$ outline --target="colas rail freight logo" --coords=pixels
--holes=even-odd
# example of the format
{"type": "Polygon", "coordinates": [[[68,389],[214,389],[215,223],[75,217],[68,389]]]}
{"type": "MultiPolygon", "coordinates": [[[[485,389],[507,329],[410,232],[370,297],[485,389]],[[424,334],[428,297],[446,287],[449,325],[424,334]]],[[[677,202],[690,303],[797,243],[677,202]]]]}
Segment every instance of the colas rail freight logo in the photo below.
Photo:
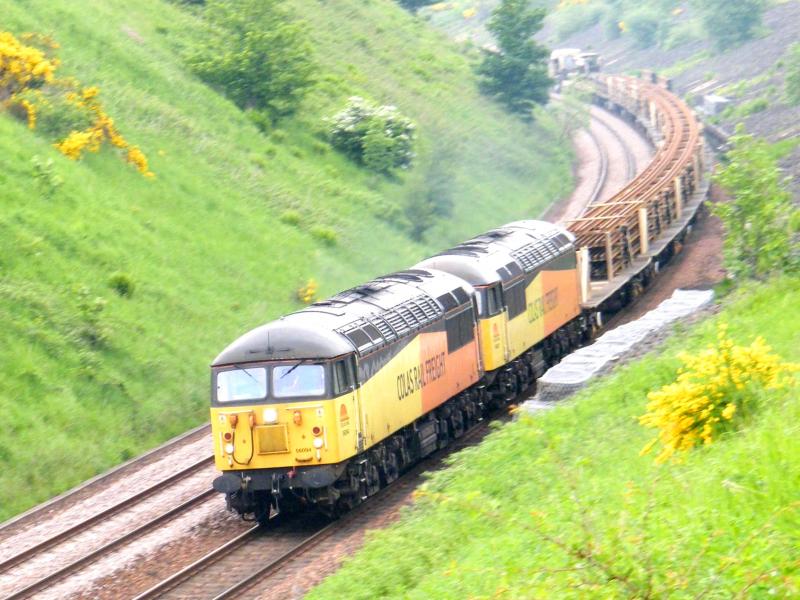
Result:
{"type": "Polygon", "coordinates": [[[397,391],[398,399],[402,400],[415,392],[420,390],[430,383],[444,376],[445,372],[445,353],[443,352],[430,358],[400,374],[397,378],[397,391]]]}

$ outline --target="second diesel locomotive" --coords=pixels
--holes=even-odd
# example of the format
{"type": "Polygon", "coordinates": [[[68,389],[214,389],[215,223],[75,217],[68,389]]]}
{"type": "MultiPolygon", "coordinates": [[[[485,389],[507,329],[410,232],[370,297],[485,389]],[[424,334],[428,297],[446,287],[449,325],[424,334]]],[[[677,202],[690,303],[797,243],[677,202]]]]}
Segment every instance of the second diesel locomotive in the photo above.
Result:
{"type": "Polygon", "coordinates": [[[212,363],[211,419],[216,467],[223,473],[214,482],[214,489],[226,495],[228,507],[245,517],[265,521],[283,508],[313,505],[330,514],[348,509],[398,477],[403,470],[460,435],[492,408],[507,402],[591,332],[588,320],[581,314],[574,237],[566,230],[550,223],[529,220],[511,223],[486,233],[401,272],[386,275],[250,331],[226,348],[212,363]]]}

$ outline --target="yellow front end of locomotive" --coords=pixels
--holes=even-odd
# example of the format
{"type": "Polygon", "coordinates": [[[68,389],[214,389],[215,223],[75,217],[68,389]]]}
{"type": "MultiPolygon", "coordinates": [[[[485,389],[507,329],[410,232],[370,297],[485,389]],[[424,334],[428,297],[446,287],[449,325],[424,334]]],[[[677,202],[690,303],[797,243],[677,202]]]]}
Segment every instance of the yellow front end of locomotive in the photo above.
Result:
{"type": "Polygon", "coordinates": [[[357,450],[356,404],[354,394],[350,393],[338,398],[280,404],[256,404],[247,406],[211,407],[211,423],[216,467],[222,471],[254,469],[286,468],[338,463],[353,456],[357,450]]]}

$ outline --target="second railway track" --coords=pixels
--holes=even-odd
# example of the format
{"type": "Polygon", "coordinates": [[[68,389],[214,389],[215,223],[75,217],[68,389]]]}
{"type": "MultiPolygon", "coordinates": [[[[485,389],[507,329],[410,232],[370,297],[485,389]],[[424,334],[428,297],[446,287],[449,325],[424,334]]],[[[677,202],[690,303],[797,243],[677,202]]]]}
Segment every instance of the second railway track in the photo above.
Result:
{"type": "Polygon", "coordinates": [[[478,441],[489,431],[489,420],[484,420],[446,448],[436,452],[413,467],[400,478],[336,521],[290,518],[273,529],[256,526],[237,536],[175,574],[136,596],[135,600],[152,600],[158,598],[228,599],[237,597],[258,585],[270,590],[269,581],[279,576],[284,566],[301,558],[344,529],[365,519],[378,507],[397,502],[407,495],[409,486],[415,486],[422,472],[437,465],[446,456],[478,441]]]}
{"type": "Polygon", "coordinates": [[[5,598],[25,598],[41,591],[79,570],[98,558],[132,541],[203,502],[215,499],[207,481],[213,465],[213,456],[207,455],[183,468],[175,471],[131,495],[123,496],[119,501],[104,509],[98,511],[11,555],[0,562],[0,593],[5,598]],[[174,486],[185,486],[183,490],[173,490],[174,486]]]}

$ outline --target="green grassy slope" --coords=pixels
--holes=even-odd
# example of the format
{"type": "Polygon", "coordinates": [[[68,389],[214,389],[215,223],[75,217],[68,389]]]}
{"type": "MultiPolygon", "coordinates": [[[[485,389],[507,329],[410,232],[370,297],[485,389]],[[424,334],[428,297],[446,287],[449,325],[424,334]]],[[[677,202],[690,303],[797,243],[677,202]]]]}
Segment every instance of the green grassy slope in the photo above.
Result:
{"type": "Polygon", "coordinates": [[[743,430],[690,453],[683,464],[654,465],[653,457],[638,454],[655,433],[638,425],[636,417],[645,411],[646,393],[674,379],[678,350],[694,351],[715,341],[715,322],[726,321],[732,338],[746,344],[759,334],[785,359],[797,362],[800,356],[800,280],[786,278],[735,295],[720,315],[689,331],[680,330],[662,351],[623,368],[557,409],[503,426],[478,447],[458,453],[448,469],[436,473],[397,526],[375,533],[364,549],[308,596],[313,599],[397,597],[410,598],[788,598],[800,595],[797,556],[800,535],[800,398],[798,387],[764,396],[764,408],[743,430]]]}
{"type": "Polygon", "coordinates": [[[0,0],[1,27],[12,32],[39,31],[60,42],[61,75],[76,75],[85,85],[99,85],[103,103],[123,134],[147,154],[157,178],[149,182],[107,150],[75,164],[58,154],[48,140],[0,112],[0,409],[7,431],[0,439],[0,520],[206,419],[208,363],[222,347],[244,331],[299,306],[293,292],[311,277],[326,295],[386,271],[405,267],[451,242],[507,220],[535,216],[569,184],[569,151],[559,146],[546,120],[535,126],[520,125],[479,96],[466,59],[441,36],[387,1],[292,2],[295,11],[307,18],[324,76],[299,113],[265,136],[231,103],[186,73],[180,53],[202,39],[197,16],[167,2],[32,0],[23,3],[0,0]],[[415,168],[392,179],[366,173],[329,148],[319,137],[323,117],[335,113],[355,94],[396,105],[419,124],[419,157],[415,168]],[[411,193],[422,193],[432,155],[442,156],[454,201],[452,218],[434,224],[423,243],[410,241],[402,215],[411,193]],[[33,164],[52,161],[52,174],[64,182],[50,200],[33,164]],[[108,285],[109,276],[119,271],[129,274],[137,288],[131,298],[119,297],[108,285]],[[332,247],[313,235],[315,227],[334,230],[337,240],[332,247]],[[300,214],[299,224],[287,225],[280,218],[289,209],[300,214]]]}

